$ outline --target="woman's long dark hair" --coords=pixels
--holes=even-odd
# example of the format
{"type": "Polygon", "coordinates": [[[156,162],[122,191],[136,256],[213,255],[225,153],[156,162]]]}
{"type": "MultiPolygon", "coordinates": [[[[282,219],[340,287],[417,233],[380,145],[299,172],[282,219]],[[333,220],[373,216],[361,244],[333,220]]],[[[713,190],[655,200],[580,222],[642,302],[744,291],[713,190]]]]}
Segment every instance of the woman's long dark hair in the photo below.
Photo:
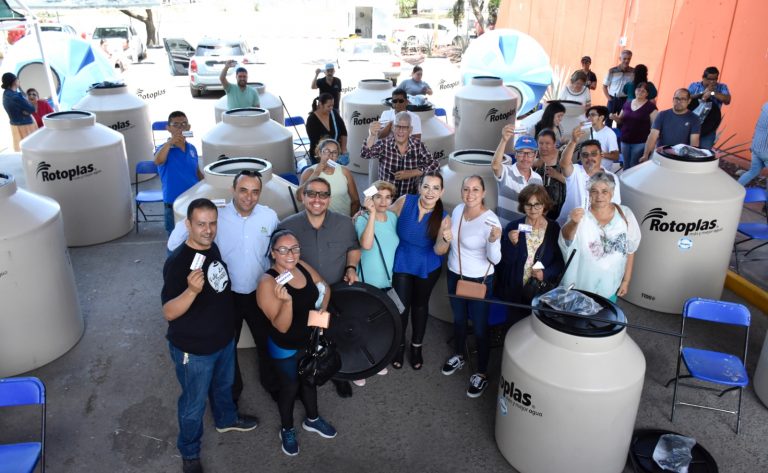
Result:
{"type": "Polygon", "coordinates": [[[555,129],[554,118],[557,113],[565,113],[565,107],[560,102],[556,101],[551,101],[546,107],[539,122],[535,126],[535,135],[537,136],[540,131],[546,128],[555,129]]]}
{"type": "Polygon", "coordinates": [[[313,98],[312,107],[312,112],[316,111],[320,104],[324,104],[328,102],[330,100],[334,100],[333,96],[330,93],[324,92],[314,99],[313,98]]]}
{"type": "MultiPolygon", "coordinates": [[[[430,239],[434,241],[437,240],[440,228],[443,218],[443,207],[442,200],[438,199],[433,209],[428,221],[428,228],[427,233],[430,239]]],[[[442,189],[444,186],[443,177],[439,172],[435,171],[423,175],[420,181],[420,187],[424,183],[426,178],[431,177],[438,178],[442,189]]]]}
{"type": "Polygon", "coordinates": [[[642,64],[638,64],[634,69],[634,76],[633,83],[635,87],[639,84],[648,82],[648,71],[647,66],[642,64]]]}

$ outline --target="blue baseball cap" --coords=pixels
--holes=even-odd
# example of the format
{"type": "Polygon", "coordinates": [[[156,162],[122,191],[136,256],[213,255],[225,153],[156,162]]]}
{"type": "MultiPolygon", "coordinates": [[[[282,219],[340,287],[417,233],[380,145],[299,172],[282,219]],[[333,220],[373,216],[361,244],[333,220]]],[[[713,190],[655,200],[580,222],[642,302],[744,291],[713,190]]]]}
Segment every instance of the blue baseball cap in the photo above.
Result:
{"type": "Polygon", "coordinates": [[[533,137],[529,136],[521,136],[516,140],[514,148],[516,150],[527,149],[531,149],[537,152],[538,148],[537,141],[533,137]]]}

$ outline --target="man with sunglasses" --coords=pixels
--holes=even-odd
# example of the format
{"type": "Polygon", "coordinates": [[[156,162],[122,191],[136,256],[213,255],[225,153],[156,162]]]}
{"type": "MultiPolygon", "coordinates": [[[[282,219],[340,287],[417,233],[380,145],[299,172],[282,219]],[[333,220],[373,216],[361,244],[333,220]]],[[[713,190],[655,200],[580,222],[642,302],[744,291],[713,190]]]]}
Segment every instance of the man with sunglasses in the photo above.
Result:
{"type": "Polygon", "coordinates": [[[411,135],[415,140],[421,140],[421,121],[417,114],[407,111],[407,106],[409,102],[407,94],[403,89],[397,88],[392,94],[391,100],[392,108],[383,112],[379,120],[381,125],[381,129],[378,134],[378,139],[383,139],[393,134],[393,128],[395,117],[399,112],[407,112],[411,119],[412,130],[411,135]]]}
{"type": "MultiPolygon", "coordinates": [[[[351,217],[328,210],[331,194],[330,184],[323,177],[316,177],[308,180],[303,190],[305,210],[285,218],[279,224],[278,228],[292,231],[298,239],[301,249],[301,260],[307,263],[318,272],[322,279],[330,285],[343,281],[351,284],[357,281],[357,268],[361,255],[358,238],[351,217]]],[[[349,382],[333,380],[340,397],[348,397],[353,394],[349,382]]]]}
{"type": "Polygon", "coordinates": [[[675,91],[673,98],[673,108],[659,112],[654,120],[648,137],[646,141],[644,153],[639,162],[647,161],[654,150],[658,147],[670,146],[682,144],[698,147],[700,142],[700,118],[688,109],[688,105],[691,99],[691,95],[688,89],[680,88],[675,91]]]}
{"type": "MultiPolygon", "coordinates": [[[[267,256],[270,235],[275,231],[279,221],[274,210],[258,203],[263,187],[260,172],[253,170],[242,170],[234,177],[232,191],[232,201],[219,210],[218,221],[218,230],[215,239],[221,253],[222,259],[227,265],[231,277],[235,320],[235,345],[239,342],[243,321],[247,323],[257,347],[260,381],[265,390],[276,400],[279,384],[275,369],[270,360],[267,349],[267,335],[270,323],[256,303],[256,291],[258,283],[270,265],[267,256]]],[[[185,226],[177,224],[168,241],[168,250],[173,251],[187,239],[188,232],[185,226]]],[[[243,379],[235,349],[235,376],[232,393],[233,399],[237,404],[243,389],[243,379]]]]}
{"type": "Polygon", "coordinates": [[[154,160],[161,180],[164,206],[165,228],[169,236],[174,228],[174,220],[173,203],[176,198],[203,178],[198,163],[198,154],[194,145],[188,143],[184,132],[190,131],[190,125],[185,114],[180,111],[174,111],[169,115],[166,127],[172,136],[163,144],[157,147],[154,160]]]}
{"type": "Polygon", "coordinates": [[[589,139],[582,142],[579,154],[580,164],[573,164],[573,154],[577,144],[586,135],[579,125],[572,132],[572,138],[563,152],[560,161],[562,172],[566,179],[566,196],[557,221],[561,226],[567,222],[570,212],[575,208],[582,208],[588,211],[589,203],[589,193],[587,185],[590,177],[601,171],[613,177],[615,184],[614,192],[611,201],[617,204],[621,203],[619,179],[616,175],[602,167],[602,153],[600,141],[593,139],[589,139]]]}

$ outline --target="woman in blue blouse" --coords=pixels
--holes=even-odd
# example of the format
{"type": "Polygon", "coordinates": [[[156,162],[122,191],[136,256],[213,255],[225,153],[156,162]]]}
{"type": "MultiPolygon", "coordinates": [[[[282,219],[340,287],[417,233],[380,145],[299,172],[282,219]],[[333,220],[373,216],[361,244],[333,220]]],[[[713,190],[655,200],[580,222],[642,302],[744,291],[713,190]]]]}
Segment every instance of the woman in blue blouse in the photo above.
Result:
{"type": "Polygon", "coordinates": [[[405,344],[405,330],[407,326],[409,313],[413,323],[410,351],[410,364],[416,371],[423,367],[422,344],[426,328],[430,295],[439,276],[442,264],[442,256],[449,250],[451,236],[450,219],[444,210],[441,198],[444,190],[442,176],[438,173],[429,173],[422,176],[418,195],[409,194],[399,197],[390,209],[398,215],[397,232],[400,241],[396,251],[393,272],[393,286],[406,309],[401,315],[403,323],[403,337],[401,345],[392,364],[395,369],[402,369],[405,344]]]}
{"type": "Polygon", "coordinates": [[[38,129],[37,125],[32,115],[36,110],[35,106],[30,103],[25,95],[19,88],[19,82],[17,77],[14,73],[7,72],[2,75],[3,102],[3,106],[9,117],[11,131],[12,131],[13,145],[14,151],[20,151],[19,143],[24,138],[38,129]]]}

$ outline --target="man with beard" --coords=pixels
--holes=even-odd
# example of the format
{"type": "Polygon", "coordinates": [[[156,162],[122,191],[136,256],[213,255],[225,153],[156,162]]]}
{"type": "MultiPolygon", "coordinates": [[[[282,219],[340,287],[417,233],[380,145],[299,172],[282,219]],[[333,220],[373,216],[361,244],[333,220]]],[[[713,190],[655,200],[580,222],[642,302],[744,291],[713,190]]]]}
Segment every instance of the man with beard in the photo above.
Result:
{"type": "Polygon", "coordinates": [[[237,108],[241,108],[260,107],[260,102],[258,94],[255,89],[248,86],[248,71],[243,67],[236,68],[236,84],[229,83],[226,77],[229,69],[237,65],[236,61],[230,59],[225,65],[220,74],[219,78],[227,97],[227,109],[230,110],[237,108]]]}
{"type": "Polygon", "coordinates": [[[689,91],[683,87],[675,91],[673,99],[673,108],[659,112],[654,121],[645,146],[644,155],[640,158],[640,162],[646,161],[657,147],[671,146],[679,144],[683,144],[698,147],[700,135],[700,118],[688,109],[691,96],[689,91]]]}

